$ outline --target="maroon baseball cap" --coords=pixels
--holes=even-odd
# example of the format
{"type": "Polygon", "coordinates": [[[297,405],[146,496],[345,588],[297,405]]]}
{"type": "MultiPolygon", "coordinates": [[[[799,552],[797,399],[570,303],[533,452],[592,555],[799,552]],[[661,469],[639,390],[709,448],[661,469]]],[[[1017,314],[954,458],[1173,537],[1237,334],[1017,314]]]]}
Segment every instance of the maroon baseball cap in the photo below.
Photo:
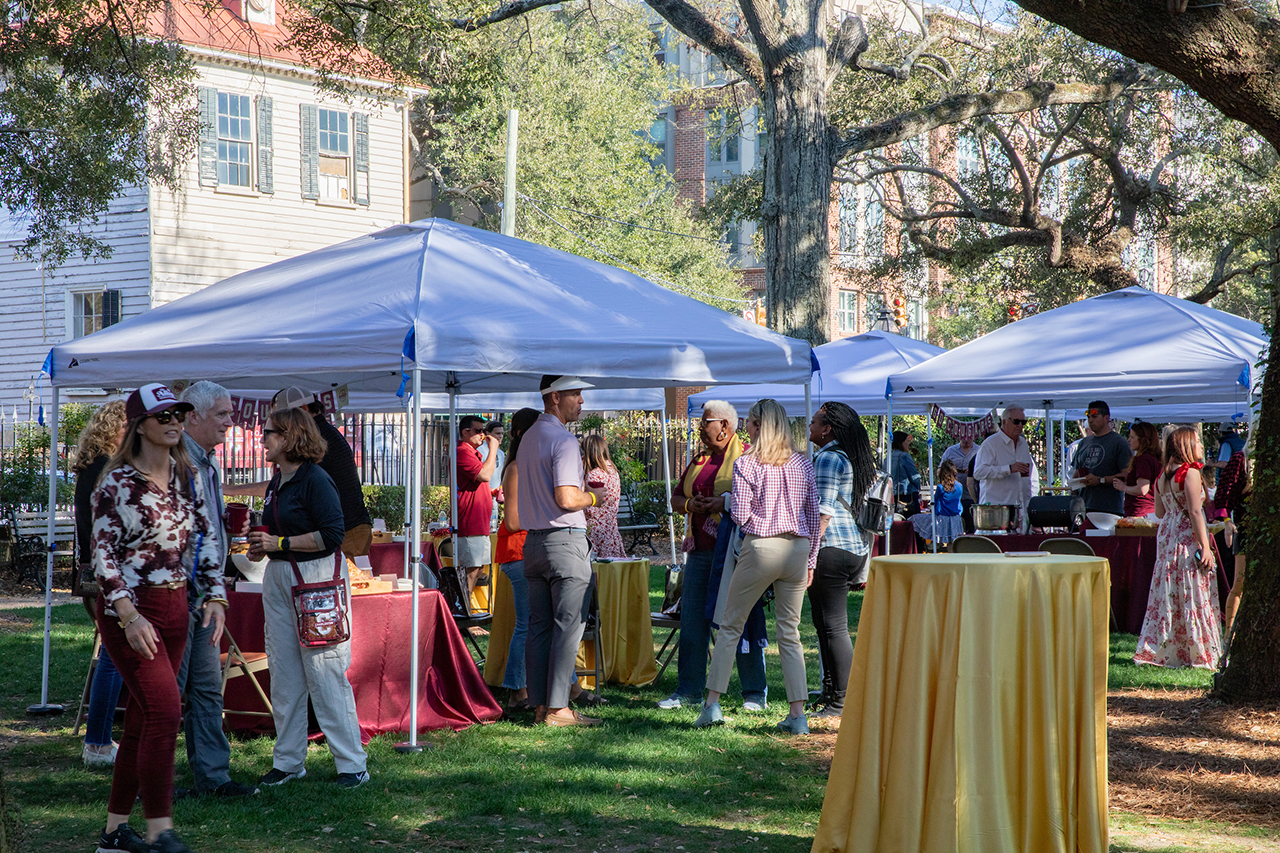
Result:
{"type": "Polygon", "coordinates": [[[195,407],[190,403],[180,401],[168,387],[159,383],[152,383],[141,387],[131,393],[126,402],[126,418],[130,420],[172,409],[178,411],[192,411],[195,407]]]}

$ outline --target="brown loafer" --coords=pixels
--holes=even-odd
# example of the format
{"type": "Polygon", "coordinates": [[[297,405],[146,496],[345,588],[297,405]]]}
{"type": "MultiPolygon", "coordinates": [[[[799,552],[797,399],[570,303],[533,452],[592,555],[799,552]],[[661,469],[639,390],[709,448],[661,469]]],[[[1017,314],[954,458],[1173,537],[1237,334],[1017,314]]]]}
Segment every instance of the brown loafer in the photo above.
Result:
{"type": "Polygon", "coordinates": [[[598,718],[587,717],[572,709],[563,709],[557,713],[548,713],[545,718],[545,722],[549,726],[600,726],[604,720],[598,718]]]}

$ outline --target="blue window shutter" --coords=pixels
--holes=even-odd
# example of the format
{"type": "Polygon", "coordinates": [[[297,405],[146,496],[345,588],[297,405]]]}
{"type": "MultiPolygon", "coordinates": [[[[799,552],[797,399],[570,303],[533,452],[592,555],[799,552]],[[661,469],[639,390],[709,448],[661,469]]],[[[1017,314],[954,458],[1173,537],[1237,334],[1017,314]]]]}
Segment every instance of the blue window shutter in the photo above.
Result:
{"type": "Polygon", "coordinates": [[[367,114],[357,112],[353,114],[355,135],[354,158],[355,181],[356,187],[355,198],[357,205],[370,205],[369,190],[369,141],[368,118],[367,114]]]}
{"type": "Polygon", "coordinates": [[[218,139],[217,116],[217,89],[201,86],[198,91],[199,133],[198,160],[198,181],[201,186],[218,186],[218,139]]]}
{"type": "Polygon", "coordinates": [[[304,103],[301,107],[301,196],[305,199],[318,199],[320,194],[318,136],[318,106],[304,103]]]}
{"type": "Polygon", "coordinates": [[[257,175],[259,192],[266,194],[274,194],[273,167],[273,129],[272,125],[273,109],[273,98],[263,95],[257,97],[256,108],[257,142],[257,175]]]}

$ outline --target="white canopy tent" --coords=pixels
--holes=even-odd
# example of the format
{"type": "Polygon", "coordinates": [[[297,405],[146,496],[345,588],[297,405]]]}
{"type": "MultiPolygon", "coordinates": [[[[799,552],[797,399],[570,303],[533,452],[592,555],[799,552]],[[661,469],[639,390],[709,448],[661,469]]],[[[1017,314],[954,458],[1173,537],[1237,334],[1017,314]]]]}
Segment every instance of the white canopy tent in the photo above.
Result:
{"type": "Polygon", "coordinates": [[[1030,409],[1080,410],[1095,399],[1105,400],[1114,413],[1160,412],[1169,414],[1194,410],[1189,407],[1230,407],[1232,415],[1248,413],[1254,371],[1269,343],[1260,324],[1209,307],[1135,286],[1092,297],[1010,324],[919,365],[888,377],[892,404],[921,402],[947,405],[1004,407],[1017,404],[1030,409]]]}
{"type": "MultiPolygon", "coordinates": [[[[887,397],[888,377],[942,354],[947,350],[925,342],[879,330],[870,331],[815,347],[813,352],[818,364],[811,384],[815,408],[827,399],[846,403],[862,415],[884,415],[888,413],[887,397]]],[[[803,388],[795,385],[757,384],[718,388],[688,397],[689,411],[698,410],[709,399],[723,399],[742,411],[762,398],[773,398],[783,405],[788,415],[794,417],[806,414],[803,388]]],[[[927,411],[928,403],[899,405],[895,402],[895,413],[900,414],[921,414],[927,411]]]]}
{"type": "Polygon", "coordinates": [[[1237,411],[1246,411],[1251,376],[1268,343],[1260,324],[1198,304],[1134,286],[1082,300],[1008,325],[888,378],[895,408],[901,403],[927,402],[949,405],[1001,407],[1017,403],[1032,408],[1067,409],[1082,408],[1095,399],[1105,399],[1113,409],[1133,406],[1218,403],[1242,405],[1237,411]]]}
{"type": "MultiPolygon", "coordinates": [[[[785,337],[619,269],[547,247],[442,220],[424,220],[387,229],[236,276],[89,336],[54,346],[44,366],[53,387],[53,441],[56,447],[58,392],[61,387],[132,387],[164,377],[211,379],[231,389],[261,389],[293,384],[320,390],[347,384],[349,390],[391,393],[412,387],[414,422],[421,422],[423,387],[447,392],[455,415],[457,394],[487,391],[536,391],[542,374],[575,374],[601,388],[642,388],[768,381],[806,383],[811,375],[809,344],[785,337]]],[[[411,554],[420,561],[421,441],[414,441],[411,554]]],[[[47,595],[43,698],[46,705],[51,598],[47,595]]],[[[410,696],[417,693],[417,643],[412,648],[410,696]]],[[[416,702],[411,704],[410,748],[416,748],[416,702]]],[[[51,477],[49,536],[52,540],[55,478],[51,477]]],[[[418,617],[416,594],[412,602],[415,637],[418,617]]]]}

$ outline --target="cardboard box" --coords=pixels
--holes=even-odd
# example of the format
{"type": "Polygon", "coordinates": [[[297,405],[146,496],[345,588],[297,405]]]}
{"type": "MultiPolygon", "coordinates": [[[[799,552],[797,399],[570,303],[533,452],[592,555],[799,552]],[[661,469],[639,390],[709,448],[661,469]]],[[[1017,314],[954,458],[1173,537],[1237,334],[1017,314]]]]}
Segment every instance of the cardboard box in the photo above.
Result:
{"type": "Polygon", "coordinates": [[[372,543],[377,544],[391,544],[393,540],[391,532],[374,530],[372,534],[372,543]]]}

